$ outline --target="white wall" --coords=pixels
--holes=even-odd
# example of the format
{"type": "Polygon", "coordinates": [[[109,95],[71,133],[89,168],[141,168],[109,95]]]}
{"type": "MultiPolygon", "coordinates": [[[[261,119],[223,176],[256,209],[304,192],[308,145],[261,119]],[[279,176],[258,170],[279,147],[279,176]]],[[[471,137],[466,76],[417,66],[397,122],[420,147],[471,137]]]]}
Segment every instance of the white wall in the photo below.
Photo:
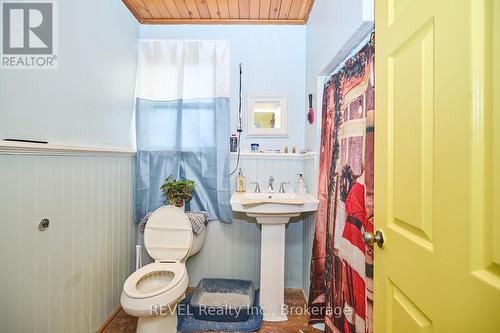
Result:
{"type": "Polygon", "coordinates": [[[305,26],[210,25],[177,25],[167,26],[143,25],[140,29],[140,38],[145,39],[218,39],[231,40],[231,130],[236,133],[236,118],[238,106],[238,64],[242,62],[244,67],[243,88],[243,104],[247,93],[260,92],[288,93],[289,121],[289,138],[261,139],[254,139],[242,137],[242,150],[250,150],[250,143],[256,142],[267,148],[281,148],[285,145],[295,146],[299,149],[304,148],[305,90],[305,26]]]}
{"type": "Polygon", "coordinates": [[[0,138],[20,138],[40,140],[69,145],[132,147],[133,141],[131,128],[133,117],[133,108],[138,29],[138,24],[120,0],[90,0],[86,1],[74,0],[58,1],[59,23],[59,70],[0,70],[0,138]]]}
{"type": "Polygon", "coordinates": [[[327,74],[332,65],[332,61],[352,37],[357,34],[366,21],[373,20],[373,0],[315,0],[307,26],[306,37],[306,89],[308,93],[314,94],[313,104],[316,111],[316,123],[312,125],[306,123],[305,141],[306,147],[317,150],[319,142],[321,115],[321,105],[316,105],[317,89],[317,80],[318,76],[327,74]]]}
{"type": "MultiPolygon", "coordinates": [[[[315,0],[313,8],[307,25],[306,36],[306,92],[314,94],[313,103],[316,114],[316,122],[312,125],[306,122],[305,129],[305,146],[319,152],[321,129],[321,103],[316,103],[322,98],[318,88],[318,78],[329,74],[339,62],[346,58],[357,44],[363,40],[366,34],[372,27],[374,14],[373,10],[374,0],[315,0]]],[[[310,283],[310,268],[315,222],[315,215],[305,218],[303,225],[303,288],[308,296],[310,283]]],[[[316,193],[318,166],[317,164],[312,168],[306,170],[306,176],[310,183],[315,185],[312,191],[316,193]]]]}
{"type": "Polygon", "coordinates": [[[4,155],[0,146],[0,333],[23,333],[28,332],[45,333],[83,333],[94,332],[118,305],[123,284],[133,268],[133,188],[134,158],[109,156],[60,156],[4,155]],[[44,218],[51,220],[49,228],[42,232],[38,230],[38,222],[44,218]]]}

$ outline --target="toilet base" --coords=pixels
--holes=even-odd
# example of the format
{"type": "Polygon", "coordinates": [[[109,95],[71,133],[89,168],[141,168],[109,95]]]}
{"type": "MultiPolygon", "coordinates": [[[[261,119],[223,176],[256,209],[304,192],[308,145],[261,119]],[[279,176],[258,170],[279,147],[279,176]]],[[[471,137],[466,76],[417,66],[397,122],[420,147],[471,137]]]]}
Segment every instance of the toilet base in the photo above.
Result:
{"type": "Polygon", "coordinates": [[[166,315],[150,317],[139,317],[137,325],[136,333],[177,333],[177,315],[176,314],[172,315],[166,315]]]}

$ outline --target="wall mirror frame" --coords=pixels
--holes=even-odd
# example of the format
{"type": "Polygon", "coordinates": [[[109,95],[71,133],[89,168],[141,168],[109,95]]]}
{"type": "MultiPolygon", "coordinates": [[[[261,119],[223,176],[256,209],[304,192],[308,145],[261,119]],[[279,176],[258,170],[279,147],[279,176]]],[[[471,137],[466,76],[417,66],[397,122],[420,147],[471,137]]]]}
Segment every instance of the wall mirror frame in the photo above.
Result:
{"type": "Polygon", "coordinates": [[[288,98],[287,94],[271,93],[252,93],[247,95],[247,136],[252,137],[288,137],[288,98]]]}

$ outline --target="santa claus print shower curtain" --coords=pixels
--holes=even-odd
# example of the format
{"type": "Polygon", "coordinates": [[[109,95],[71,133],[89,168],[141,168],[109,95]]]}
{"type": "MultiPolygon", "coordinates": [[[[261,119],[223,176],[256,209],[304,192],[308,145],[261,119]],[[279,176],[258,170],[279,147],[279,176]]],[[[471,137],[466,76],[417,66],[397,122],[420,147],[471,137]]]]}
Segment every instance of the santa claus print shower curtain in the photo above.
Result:
{"type": "Polygon", "coordinates": [[[324,322],[326,332],[359,333],[372,332],[373,284],[373,253],[371,248],[365,246],[362,236],[365,231],[373,232],[374,150],[374,33],[372,33],[366,44],[337,71],[329,79],[324,86],[318,195],[320,204],[317,214],[311,268],[311,285],[310,296],[311,324],[324,322]]]}

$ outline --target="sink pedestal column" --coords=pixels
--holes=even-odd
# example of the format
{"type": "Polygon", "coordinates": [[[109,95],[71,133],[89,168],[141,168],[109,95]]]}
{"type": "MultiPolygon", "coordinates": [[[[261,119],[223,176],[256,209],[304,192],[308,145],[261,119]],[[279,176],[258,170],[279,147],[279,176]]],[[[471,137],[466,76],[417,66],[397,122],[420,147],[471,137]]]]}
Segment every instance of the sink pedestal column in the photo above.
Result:
{"type": "Polygon", "coordinates": [[[300,214],[274,215],[267,215],[253,214],[249,213],[248,216],[256,217],[258,223],[262,225],[261,236],[261,256],[260,289],[260,304],[264,313],[264,321],[270,321],[275,322],[288,320],[286,313],[284,313],[284,303],[285,251],[285,233],[286,225],[289,221],[291,217],[298,216],[300,214]]]}

